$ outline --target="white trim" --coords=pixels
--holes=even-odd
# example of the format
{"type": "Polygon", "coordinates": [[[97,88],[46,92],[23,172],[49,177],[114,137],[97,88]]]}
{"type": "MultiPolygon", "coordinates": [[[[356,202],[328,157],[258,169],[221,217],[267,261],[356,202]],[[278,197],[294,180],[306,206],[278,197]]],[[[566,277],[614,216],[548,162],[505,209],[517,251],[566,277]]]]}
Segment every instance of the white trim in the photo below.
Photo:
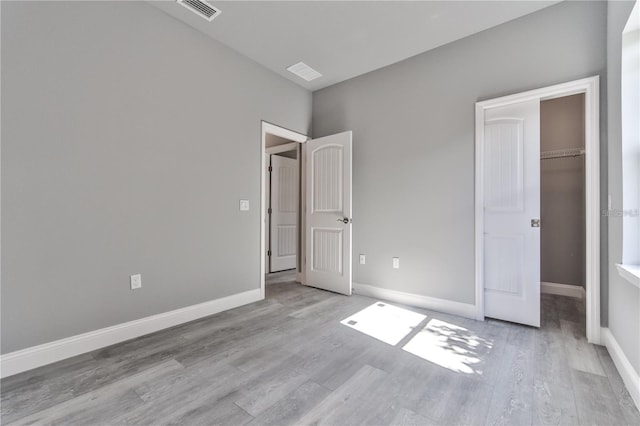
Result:
{"type": "MultiPolygon", "coordinates": [[[[265,212],[266,208],[266,183],[265,179],[266,173],[266,134],[269,134],[291,140],[298,143],[304,143],[309,139],[306,135],[263,121],[262,121],[261,126],[260,165],[261,169],[260,180],[260,190],[261,196],[260,209],[260,289],[262,298],[265,298],[265,284],[266,262],[265,256],[266,248],[266,216],[265,212]]],[[[298,151],[298,156],[300,163],[300,172],[304,178],[303,169],[304,164],[301,159],[301,151],[298,151]]],[[[300,277],[299,281],[304,283],[304,267],[302,271],[297,273],[300,277]]],[[[304,215],[301,215],[302,219],[299,228],[299,233],[304,227],[304,215]]],[[[304,256],[304,252],[300,249],[305,245],[303,243],[298,249],[298,256],[304,256]]],[[[301,200],[304,193],[304,188],[302,190],[301,200]]]]}
{"type": "Polygon", "coordinates": [[[475,132],[475,241],[475,297],[475,303],[476,309],[475,320],[484,321],[484,176],[483,169],[484,147],[484,120],[485,110],[476,103],[475,132]]]}
{"type": "Polygon", "coordinates": [[[284,144],[271,147],[265,149],[265,152],[269,155],[271,155],[289,151],[296,150],[299,144],[298,142],[289,142],[291,143],[286,143],[284,144]]]}
{"type": "Polygon", "coordinates": [[[600,344],[600,178],[599,173],[600,161],[599,152],[600,148],[599,125],[599,76],[587,78],[476,103],[475,188],[475,251],[476,319],[484,320],[484,284],[483,280],[484,246],[484,218],[483,211],[484,199],[482,178],[483,174],[484,117],[487,109],[526,101],[552,99],[581,93],[585,93],[585,159],[586,227],[586,295],[587,337],[588,341],[595,344],[600,344]]]}
{"type": "Polygon", "coordinates": [[[263,299],[260,289],[256,289],[237,294],[182,308],[105,328],[16,351],[0,356],[0,377],[6,377],[58,361],[108,346],[221,312],[258,301],[263,299]]]}
{"type": "Polygon", "coordinates": [[[388,301],[426,309],[464,317],[474,319],[476,311],[475,305],[452,301],[414,294],[397,291],[354,282],[353,285],[353,292],[360,295],[381,299],[388,301]]]}
{"type": "Polygon", "coordinates": [[[602,343],[605,345],[627,389],[637,408],[640,410],[640,377],[631,364],[611,332],[609,328],[602,327],[601,332],[602,343]]]}
{"type": "Polygon", "coordinates": [[[616,264],[619,275],[636,287],[640,289],[640,265],[636,265],[616,264]]]}
{"type": "Polygon", "coordinates": [[[558,295],[576,298],[580,299],[584,299],[586,294],[584,287],[577,285],[572,285],[557,283],[546,282],[542,282],[540,287],[541,293],[558,295]]]}

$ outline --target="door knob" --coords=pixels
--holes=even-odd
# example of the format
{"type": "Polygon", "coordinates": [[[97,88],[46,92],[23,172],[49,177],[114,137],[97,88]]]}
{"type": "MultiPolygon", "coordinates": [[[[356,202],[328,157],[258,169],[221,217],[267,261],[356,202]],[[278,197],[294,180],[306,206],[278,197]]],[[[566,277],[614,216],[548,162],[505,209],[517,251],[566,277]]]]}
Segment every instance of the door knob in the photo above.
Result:
{"type": "Polygon", "coordinates": [[[341,219],[337,219],[338,222],[341,222],[345,224],[351,223],[353,221],[349,218],[345,217],[341,219]]]}
{"type": "Polygon", "coordinates": [[[531,227],[540,227],[540,219],[531,219],[531,227]]]}

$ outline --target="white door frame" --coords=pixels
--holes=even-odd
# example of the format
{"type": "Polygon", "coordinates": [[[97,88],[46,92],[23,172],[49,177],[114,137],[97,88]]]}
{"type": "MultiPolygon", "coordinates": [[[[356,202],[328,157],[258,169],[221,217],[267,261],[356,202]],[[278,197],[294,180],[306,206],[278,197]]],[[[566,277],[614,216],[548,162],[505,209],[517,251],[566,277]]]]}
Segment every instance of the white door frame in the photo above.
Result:
{"type": "Polygon", "coordinates": [[[485,113],[488,109],[536,99],[545,100],[583,93],[585,94],[585,141],[586,249],[586,326],[587,338],[590,343],[600,344],[600,181],[600,160],[599,151],[600,147],[599,122],[599,75],[583,79],[484,101],[476,102],[475,157],[475,275],[476,297],[476,319],[484,320],[484,175],[484,133],[485,113]]]}
{"type": "MultiPolygon", "coordinates": [[[[288,139],[301,144],[306,142],[309,138],[306,135],[263,121],[261,123],[261,148],[260,153],[261,175],[260,230],[260,278],[261,298],[265,299],[265,285],[266,263],[265,255],[266,247],[266,216],[265,212],[266,204],[266,135],[269,134],[288,139]]],[[[302,177],[301,188],[301,200],[304,200],[304,175],[302,172],[304,169],[304,161],[299,150],[300,168],[300,173],[302,177]]],[[[302,244],[299,244],[297,253],[300,259],[304,259],[304,233],[302,232],[302,244]]],[[[297,280],[304,284],[304,268],[297,267],[297,280]]],[[[304,213],[301,212],[302,220],[299,222],[298,231],[299,236],[304,226],[304,213]]],[[[302,261],[297,261],[297,265],[302,265],[302,261]]]]}
{"type": "MultiPolygon", "coordinates": [[[[301,153],[299,149],[301,144],[297,142],[291,142],[284,144],[266,148],[265,163],[265,180],[266,178],[266,168],[268,168],[270,164],[269,156],[289,151],[296,150],[299,157],[301,153]]],[[[265,273],[271,273],[266,247],[270,247],[271,241],[269,232],[270,222],[266,224],[265,237],[265,250],[264,255],[266,264],[265,269],[265,273]]],[[[271,187],[269,182],[265,181],[265,203],[271,198],[271,187]]],[[[298,158],[299,166],[299,170],[303,161],[299,158],[298,158]]],[[[301,177],[300,170],[299,171],[299,177],[301,177]]]]}

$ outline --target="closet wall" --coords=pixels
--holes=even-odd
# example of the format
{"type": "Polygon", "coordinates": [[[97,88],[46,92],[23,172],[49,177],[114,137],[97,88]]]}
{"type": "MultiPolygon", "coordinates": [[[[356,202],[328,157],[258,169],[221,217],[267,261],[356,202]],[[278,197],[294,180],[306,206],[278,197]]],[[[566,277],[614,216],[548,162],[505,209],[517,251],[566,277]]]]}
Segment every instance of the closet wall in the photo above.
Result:
{"type": "MultiPolygon", "coordinates": [[[[541,280],[545,282],[584,286],[585,281],[585,177],[584,156],[541,160],[541,280]]],[[[575,148],[584,148],[584,93],[541,102],[541,152],[575,148]]]]}

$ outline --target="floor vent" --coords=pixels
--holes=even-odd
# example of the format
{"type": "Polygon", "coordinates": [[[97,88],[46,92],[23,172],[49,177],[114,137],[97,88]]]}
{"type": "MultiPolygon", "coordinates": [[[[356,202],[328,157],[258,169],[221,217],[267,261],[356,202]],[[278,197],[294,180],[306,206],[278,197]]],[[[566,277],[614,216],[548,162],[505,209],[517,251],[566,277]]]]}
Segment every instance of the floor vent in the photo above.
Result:
{"type": "Polygon", "coordinates": [[[221,14],[220,10],[216,8],[206,1],[202,0],[177,0],[177,3],[181,5],[209,21],[211,21],[216,17],[221,14]]]}

